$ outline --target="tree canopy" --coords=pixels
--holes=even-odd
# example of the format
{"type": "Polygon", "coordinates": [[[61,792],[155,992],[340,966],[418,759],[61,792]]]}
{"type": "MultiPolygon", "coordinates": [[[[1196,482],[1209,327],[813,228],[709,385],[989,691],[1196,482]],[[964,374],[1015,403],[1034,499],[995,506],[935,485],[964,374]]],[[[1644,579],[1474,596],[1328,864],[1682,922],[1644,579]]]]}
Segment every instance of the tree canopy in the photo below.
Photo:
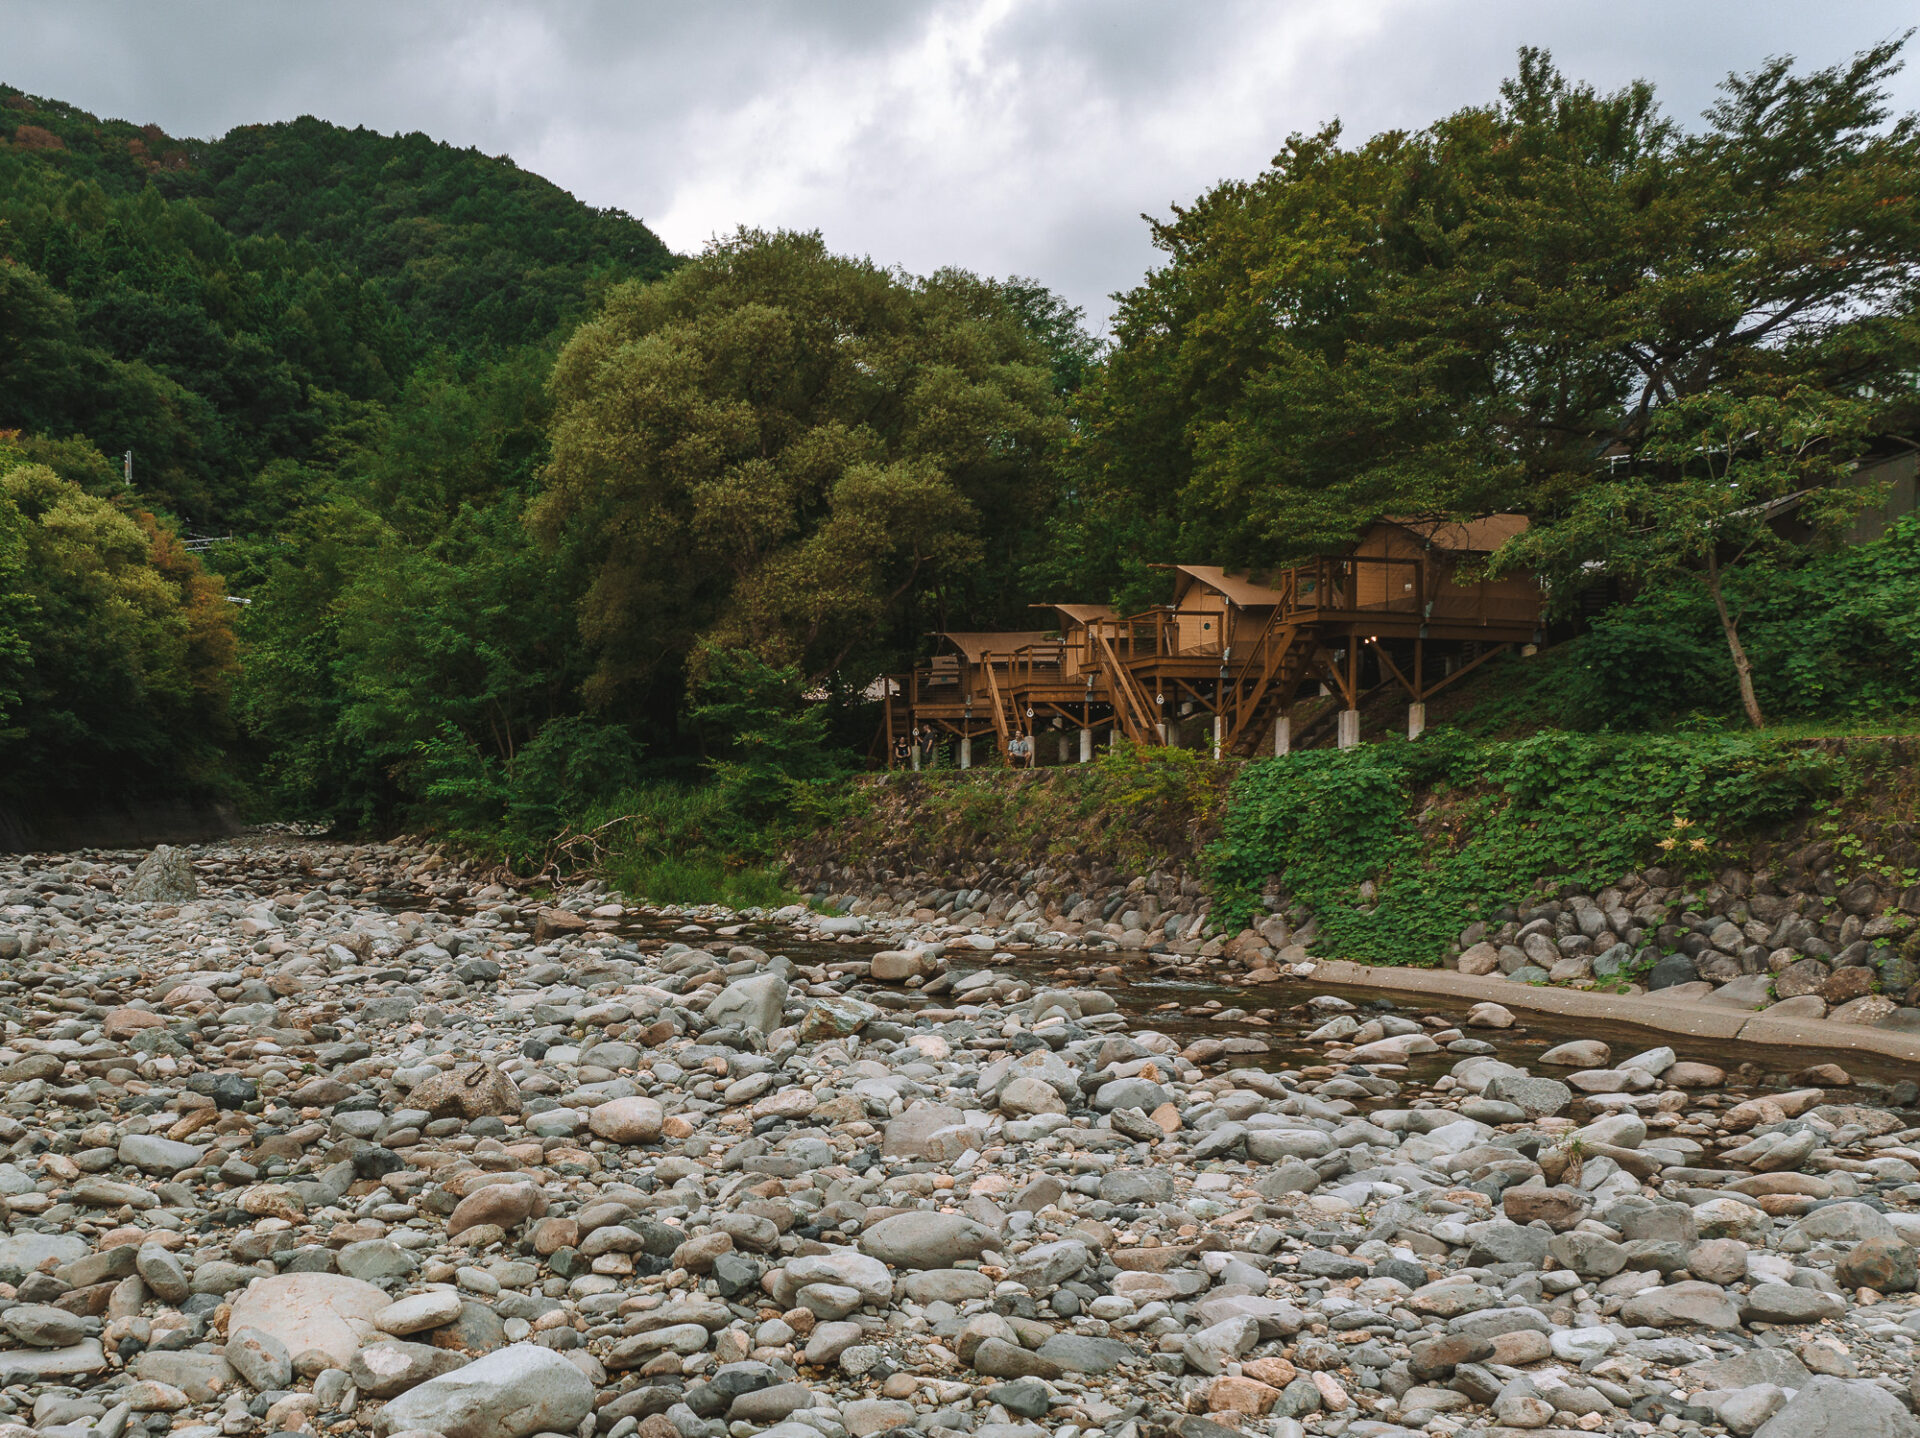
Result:
{"type": "Polygon", "coordinates": [[[227,710],[236,642],[224,588],[152,515],[109,503],[51,467],[75,456],[16,439],[0,439],[0,799],[116,797],[186,790],[213,777],[231,730],[227,710]]]}
{"type": "Polygon", "coordinates": [[[588,577],[580,620],[598,658],[592,687],[601,698],[673,674],[702,643],[741,649],[814,678],[872,675],[917,648],[916,634],[957,609],[1000,606],[1053,497],[1052,456],[1065,431],[1052,352],[1002,286],[951,269],[920,280],[828,252],[817,234],[740,232],[657,284],[620,286],[563,349],[554,372],[553,458],[532,520],[550,543],[578,556],[588,577]]]}
{"type": "Polygon", "coordinates": [[[1127,551],[1205,553],[1222,562],[1270,562],[1340,543],[1382,513],[1522,510],[1549,517],[1591,483],[1604,455],[1634,456],[1653,439],[1658,412],[1696,396],[1875,395],[1870,430],[1911,425],[1920,249],[1920,131],[1885,100],[1902,43],[1895,40],[1828,69],[1800,73],[1785,59],[1730,79],[1696,130],[1667,119],[1644,83],[1606,94],[1566,79],[1543,51],[1525,51],[1497,103],[1462,110],[1417,133],[1391,132],[1348,146],[1337,124],[1292,140],[1259,178],[1225,183],[1153,227],[1167,261],[1122,300],[1111,361],[1087,392],[1076,481],[1081,506],[1062,517],[1058,536],[1082,571],[1116,588],[1139,574],[1127,551]]]}

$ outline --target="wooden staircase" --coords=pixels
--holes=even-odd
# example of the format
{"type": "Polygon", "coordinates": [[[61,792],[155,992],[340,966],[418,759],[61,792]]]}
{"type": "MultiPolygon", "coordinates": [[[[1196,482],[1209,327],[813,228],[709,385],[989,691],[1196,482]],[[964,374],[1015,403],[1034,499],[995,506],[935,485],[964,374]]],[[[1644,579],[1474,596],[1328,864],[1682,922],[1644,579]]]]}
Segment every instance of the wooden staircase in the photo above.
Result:
{"type": "Polygon", "coordinates": [[[1160,743],[1157,708],[1146,694],[1135,677],[1120,660],[1107,635],[1096,626],[1089,629],[1093,650],[1111,695],[1115,722],[1135,745],[1154,745],[1160,743]]]}
{"type": "Polygon", "coordinates": [[[991,655],[982,655],[982,665],[987,681],[993,717],[1002,760],[1010,760],[1011,727],[1009,723],[1008,713],[1010,698],[1003,692],[993,666],[991,655]]]}
{"type": "Polygon", "coordinates": [[[1259,752],[1274,720],[1290,706],[1299,685],[1314,662],[1319,646],[1311,628],[1281,622],[1277,611],[1238,674],[1232,677],[1233,691],[1225,711],[1228,721],[1222,752],[1242,757],[1253,757],[1259,752]]]}

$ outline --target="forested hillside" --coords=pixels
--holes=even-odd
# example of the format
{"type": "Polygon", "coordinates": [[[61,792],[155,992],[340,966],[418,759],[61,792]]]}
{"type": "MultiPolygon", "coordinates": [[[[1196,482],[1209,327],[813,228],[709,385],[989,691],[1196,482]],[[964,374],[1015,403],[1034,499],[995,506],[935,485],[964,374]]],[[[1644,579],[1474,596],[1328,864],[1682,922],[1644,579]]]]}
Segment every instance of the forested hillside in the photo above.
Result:
{"type": "Polygon", "coordinates": [[[295,497],[274,464],[312,460],[398,395],[415,368],[439,351],[475,358],[547,343],[610,282],[665,273],[673,258],[645,225],[617,211],[596,211],[512,164],[415,136],[387,136],[310,119],[235,130],[216,142],[186,141],[0,87],[0,386],[7,425],[42,434],[83,433],[108,455],[134,452],[135,491],[150,505],[205,530],[257,530],[285,515],[295,497]]]}
{"type": "MultiPolygon", "coordinates": [[[[222,762],[232,743],[258,757],[262,740],[234,728],[236,598],[250,598],[276,564],[301,570],[339,550],[356,566],[367,535],[344,512],[430,543],[468,500],[483,506],[476,525],[519,539],[518,495],[530,489],[544,446],[544,379],[557,344],[607,285],[666,273],[674,259],[645,225],[617,211],[596,211],[512,164],[414,136],[390,137],[309,119],[237,130],[217,141],[183,140],[0,86],[0,432],[0,590],[0,798],[76,797],[258,782],[259,765],[222,762]],[[224,576],[211,578],[175,535],[237,536],[204,556],[224,576]],[[367,496],[364,516],[345,495],[367,496]]],[[[239,694],[242,718],[276,706],[271,666],[239,694]]],[[[566,604],[531,588],[514,593],[550,625],[567,626],[566,604]]],[[[561,707],[570,678],[563,661],[547,681],[561,707]]],[[[435,597],[454,606],[471,597],[447,588],[435,597]]],[[[307,679],[333,693],[325,665],[307,679]]]]}
{"type": "Polygon", "coordinates": [[[1031,628],[1034,601],[1112,602],[1128,613],[1163,600],[1169,561],[1261,566],[1341,547],[1382,515],[1526,514],[1530,524],[1490,562],[1539,574],[1568,642],[1538,661],[1487,667],[1455,713],[1482,733],[1905,720],[1919,706],[1920,520],[1854,545],[1848,528],[1877,498],[1856,467],[1920,446],[1920,123],[1887,101],[1901,41],[1819,70],[1782,60],[1730,80],[1697,123],[1666,115],[1643,83],[1602,93],[1527,50],[1500,93],[1418,130],[1348,140],[1335,125],[1288,139],[1269,169],[1182,203],[1153,232],[1165,259],[1121,299],[1109,347],[1041,282],[944,269],[922,277],[829,249],[818,234],[743,230],[677,258],[636,218],[585,205],[502,158],[305,119],[186,141],[0,87],[0,803],[222,788],[256,812],[364,829],[426,826],[523,863],[568,850],[624,864],[636,889],[708,894],[770,858],[793,824],[832,812],[872,731],[871,682],[926,656],[930,630],[1031,628]]]}
{"type": "Polygon", "coordinates": [[[1018,583],[1051,505],[1065,402],[1094,357],[1075,314],[1039,285],[945,272],[926,281],[828,253],[816,236],[742,234],[687,265],[624,212],[593,209],[502,158],[305,119],[187,141],[0,87],[0,419],[9,492],[42,497],[0,514],[0,800],[224,783],[259,810],[382,826],[407,818],[546,838],[570,810],[642,772],[687,773],[693,755],[727,750],[745,717],[688,728],[691,689],[718,668],[748,675],[777,718],[801,708],[793,662],[818,682],[899,665],[933,622],[1020,610],[1018,583]],[[52,485],[67,506],[151,536],[151,554],[121,563],[202,574],[175,534],[209,535],[212,603],[180,601],[165,621],[222,635],[183,709],[135,642],[94,643],[109,592],[55,604],[52,485]],[[620,446],[636,469],[609,475],[603,446],[620,446]],[[626,404],[634,385],[654,398],[650,414],[626,404]]]}

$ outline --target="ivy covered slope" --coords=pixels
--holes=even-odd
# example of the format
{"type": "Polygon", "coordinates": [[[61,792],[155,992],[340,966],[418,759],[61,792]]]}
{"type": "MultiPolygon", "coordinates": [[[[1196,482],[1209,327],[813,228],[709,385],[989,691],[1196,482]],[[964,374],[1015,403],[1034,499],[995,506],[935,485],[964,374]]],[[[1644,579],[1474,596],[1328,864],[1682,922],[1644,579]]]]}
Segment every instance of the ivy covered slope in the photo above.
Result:
{"type": "MultiPolygon", "coordinates": [[[[1073,932],[1138,915],[1121,947],[1170,946],[1174,955],[1238,953],[1232,941],[1247,929],[1286,933],[1320,957],[1411,967],[1449,963],[1475,924],[1489,934],[1545,898],[1653,882],[1673,896],[1672,922],[1749,892],[1801,894],[1800,902],[1775,907],[1822,923],[1848,895],[1920,914],[1920,742],[1910,737],[1801,740],[1745,733],[1628,735],[1547,730],[1520,740],[1488,740],[1441,728],[1415,742],[1391,741],[1223,766],[1189,750],[1118,747],[1092,764],[1021,772],[997,768],[890,775],[857,785],[852,800],[786,853],[787,881],[820,901],[853,896],[868,914],[961,903],[991,919],[1019,910],[1073,932]]],[[[1643,982],[1672,936],[1663,935],[1599,978],[1643,982]]],[[[1910,978],[1920,978],[1920,947],[1913,948],[1910,978]]]]}
{"type": "Polygon", "coordinates": [[[1824,842],[1835,889],[1864,876],[1898,892],[1920,883],[1920,846],[1914,825],[1915,745],[1905,740],[1800,741],[1756,735],[1615,735],[1548,731],[1518,741],[1482,741],[1441,729],[1415,743],[1378,744],[1351,751],[1322,750],[1247,765],[1234,785],[1208,865],[1221,926],[1232,931],[1266,907],[1292,907],[1315,916],[1320,954],[1385,964],[1434,965],[1449,956],[1464,928],[1548,891],[1593,892],[1652,866],[1667,869],[1677,883],[1705,890],[1723,870],[1806,868],[1805,846],[1824,842]]]}
{"type": "Polygon", "coordinates": [[[665,274],[673,259],[657,236],[625,213],[592,209],[511,163],[415,136],[387,136],[310,119],[236,129],[218,141],[187,141],[0,86],[0,427],[58,436],[82,433],[106,453],[134,452],[136,487],[151,507],[204,527],[250,530],[275,521],[299,497],[293,465],[328,453],[399,393],[410,374],[436,351],[482,357],[554,340],[608,282],[665,274]]]}

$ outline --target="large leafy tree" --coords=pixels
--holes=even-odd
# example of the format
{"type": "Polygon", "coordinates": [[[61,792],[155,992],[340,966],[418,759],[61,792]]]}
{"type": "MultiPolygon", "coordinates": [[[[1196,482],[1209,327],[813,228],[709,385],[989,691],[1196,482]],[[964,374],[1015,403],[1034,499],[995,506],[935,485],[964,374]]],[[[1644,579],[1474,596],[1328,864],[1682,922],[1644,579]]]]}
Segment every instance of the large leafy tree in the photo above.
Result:
{"type": "Polygon", "coordinates": [[[387,413],[354,437],[331,470],[279,477],[306,500],[273,540],[235,546],[232,562],[255,602],[246,610],[247,665],[240,702],[271,794],[289,809],[365,823],[387,822],[448,764],[431,746],[453,749],[474,772],[512,763],[550,720],[576,712],[584,667],[572,610],[579,583],[569,566],[541,553],[522,521],[546,447],[546,356],[527,351],[484,365],[422,367],[387,413]]]}
{"type": "Polygon", "coordinates": [[[226,705],[236,651],[224,587],[151,515],[119,508],[24,454],[13,441],[0,441],[0,712],[0,798],[19,800],[190,791],[210,779],[229,729],[226,705]]]}
{"type": "Polygon", "coordinates": [[[1767,576],[1800,560],[1806,543],[1833,539],[1873,495],[1848,484],[1873,410],[1869,402],[1796,389],[1781,397],[1711,391],[1680,396],[1652,411],[1646,440],[1630,464],[1616,465],[1556,508],[1552,523],[1534,526],[1504,547],[1496,562],[1503,569],[1528,569],[1542,576],[1554,606],[1565,611],[1578,604],[1595,567],[1637,589],[1697,586],[1710,602],[1733,666],[1742,708],[1754,728],[1766,724],[1740,622],[1746,599],[1767,576]]]}
{"type": "Polygon", "coordinates": [[[546,539],[580,557],[589,577],[580,621],[599,658],[591,689],[603,703],[627,685],[678,681],[698,639],[819,677],[880,669],[917,645],[916,630],[1010,578],[1052,497],[1051,453],[1064,431],[1051,351],[1037,332],[1053,314],[1024,293],[1015,304],[1002,286],[951,270],[918,280],[829,253],[817,234],[739,232],[654,286],[623,285],[569,343],[555,368],[553,456],[533,518],[546,539]]]}
{"type": "Polygon", "coordinates": [[[1566,80],[1543,53],[1527,50],[1496,104],[1461,111],[1416,134],[1391,133],[1348,147],[1336,126],[1291,141],[1264,175],[1223,185],[1154,228],[1167,261],[1121,303],[1114,357],[1085,400],[1076,489],[1082,504],[1059,528],[1087,572],[1123,586],[1129,570],[1113,541],[1260,563],[1340,542],[1380,513],[1521,508],[1548,518],[1591,482],[1603,455],[1632,456],[1657,440],[1659,411],[1707,394],[1735,399],[1874,395],[1869,430],[1910,422],[1911,373],[1920,350],[1914,303],[1920,260],[1920,139],[1912,117],[1890,115],[1885,96],[1901,45],[1891,41],[1832,68],[1801,73],[1786,59],[1730,80],[1698,129],[1669,122],[1644,84],[1605,94],[1566,80]]]}

